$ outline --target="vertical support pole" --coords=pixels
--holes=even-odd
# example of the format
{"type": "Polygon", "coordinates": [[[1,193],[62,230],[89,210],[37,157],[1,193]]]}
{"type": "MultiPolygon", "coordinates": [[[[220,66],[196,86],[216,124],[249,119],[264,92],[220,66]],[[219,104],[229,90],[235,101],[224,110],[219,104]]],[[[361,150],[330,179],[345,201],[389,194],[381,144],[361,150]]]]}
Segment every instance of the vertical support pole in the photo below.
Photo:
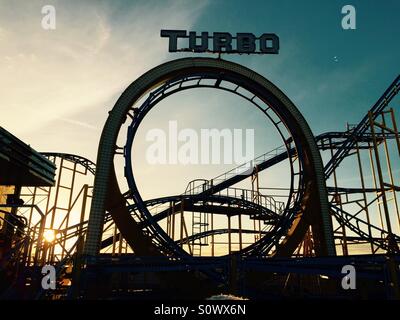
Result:
{"type": "Polygon", "coordinates": [[[228,215],[228,246],[229,254],[231,254],[232,250],[231,245],[232,247],[231,230],[231,217],[232,216],[228,215]]]}
{"type": "MultiPolygon", "coordinates": [[[[259,189],[258,169],[258,166],[255,166],[251,177],[252,187],[252,202],[258,205],[260,204],[259,189]]],[[[256,219],[253,220],[254,236],[254,241],[256,242],[258,239],[257,228],[257,224],[256,219]]],[[[260,234],[260,229],[258,233],[260,234]]]]}
{"type": "Polygon", "coordinates": [[[54,225],[55,215],[57,207],[58,200],[59,194],[60,185],[62,173],[63,165],[63,158],[61,158],[60,169],[58,175],[56,190],[55,200],[54,201],[54,205],[52,209],[51,219],[50,224],[50,229],[53,229],[54,225]]]}
{"type": "MultiPolygon", "coordinates": [[[[34,264],[37,265],[37,264],[40,259],[40,252],[42,248],[43,236],[45,228],[46,221],[46,217],[44,214],[41,218],[38,235],[36,252],[35,255],[34,264]]],[[[43,255],[44,257],[44,252],[43,255]]]]}
{"type": "Polygon", "coordinates": [[[243,247],[242,243],[243,245],[242,236],[242,222],[241,215],[239,212],[238,216],[238,220],[239,232],[239,247],[241,251],[243,247]]]}
{"type": "MultiPolygon", "coordinates": [[[[185,209],[183,201],[182,200],[181,207],[181,213],[183,229],[187,238],[189,237],[185,221],[184,215],[184,211],[185,209]]],[[[188,241],[187,243],[189,251],[190,254],[193,255],[192,247],[190,242],[188,241]]],[[[183,234],[182,232],[181,241],[181,245],[183,248],[183,234]]],[[[201,255],[201,242],[200,244],[200,257],[201,255]]],[[[182,231],[182,228],[181,229],[182,231]]]]}
{"type": "Polygon", "coordinates": [[[115,254],[116,249],[117,235],[117,227],[114,223],[113,241],[112,246],[112,256],[116,255],[115,254]]]}
{"type": "MultiPolygon", "coordinates": [[[[34,266],[35,265],[37,265],[40,259],[40,256],[42,248],[43,236],[46,224],[46,220],[47,212],[43,214],[41,214],[41,216],[39,230],[38,230],[36,242],[36,249],[33,261],[34,266]]],[[[34,205],[36,209],[38,208],[34,205]]],[[[29,250],[32,250],[32,246],[31,249],[29,250]]]]}
{"type": "Polygon", "coordinates": [[[400,158],[400,140],[399,133],[397,128],[397,124],[395,119],[394,112],[393,108],[390,109],[390,110],[392,122],[394,133],[395,131],[396,145],[397,143],[398,154],[400,158]]]}
{"type": "MultiPolygon", "coordinates": [[[[211,256],[214,257],[215,255],[215,248],[214,239],[214,235],[212,232],[211,239],[211,256]]],[[[215,214],[211,213],[211,230],[214,230],[214,215],[215,214]]]]}
{"type": "Polygon", "coordinates": [[[79,233],[78,231],[79,236],[83,236],[83,224],[85,220],[85,215],[87,202],[88,194],[88,188],[89,188],[87,184],[86,183],[83,187],[83,195],[81,211],[80,216],[80,220],[79,233]]]}
{"type": "MultiPolygon", "coordinates": [[[[35,236],[33,232],[29,231],[28,231],[27,236],[24,241],[24,246],[23,257],[22,261],[24,266],[29,266],[31,259],[31,254],[32,246],[34,242],[34,238],[35,236]]],[[[32,206],[29,211],[29,216],[27,224],[27,227],[30,229],[32,222],[33,213],[34,207],[32,206]]],[[[32,200],[31,205],[35,204],[36,197],[37,193],[37,187],[34,187],[32,195],[32,200]]]]}
{"type": "MultiPolygon", "coordinates": [[[[31,226],[32,221],[33,211],[34,210],[33,205],[30,209],[30,211],[28,221],[28,226],[31,226]]],[[[32,197],[32,205],[35,204],[36,200],[37,191],[37,187],[34,187],[32,197]]]]}
{"type": "Polygon", "coordinates": [[[168,214],[167,219],[167,228],[166,226],[167,231],[167,235],[170,237],[171,237],[170,233],[171,233],[171,210],[168,214]]]}
{"type": "MultiPolygon", "coordinates": [[[[368,207],[367,198],[365,190],[365,184],[363,170],[360,153],[359,144],[357,140],[356,142],[356,151],[358,164],[360,176],[361,185],[363,192],[362,191],[363,196],[363,200],[368,226],[368,233],[370,238],[372,238],[372,232],[370,223],[370,219],[368,207]]],[[[374,254],[374,246],[372,241],[370,241],[371,251],[372,254],[374,254]]]]}
{"type": "MultiPolygon", "coordinates": [[[[373,180],[373,183],[374,189],[378,190],[376,174],[374,160],[373,161],[372,148],[373,148],[370,143],[371,142],[368,142],[369,158],[371,166],[371,172],[373,180]]],[[[378,198],[377,205],[377,209],[378,209],[381,227],[383,229],[385,228],[384,225],[382,213],[381,206],[379,202],[379,193],[377,190],[376,195],[378,198]]]]}
{"type": "MultiPolygon", "coordinates": [[[[396,213],[398,225],[400,228],[400,223],[399,208],[397,199],[396,195],[395,184],[390,157],[387,140],[387,136],[385,132],[381,132],[383,133],[383,142],[385,153],[386,160],[388,171],[391,187],[391,191],[393,195],[394,206],[396,213]]],[[[386,125],[384,113],[382,113],[382,124],[384,128],[387,128],[386,125]]]]}
{"type": "MultiPolygon", "coordinates": [[[[346,233],[346,229],[344,223],[341,224],[342,238],[341,240],[343,256],[347,256],[348,254],[348,247],[346,233]]],[[[343,208],[341,197],[337,190],[338,186],[337,179],[336,168],[333,172],[334,185],[335,189],[335,200],[339,202],[339,206],[342,211],[343,208]]],[[[333,151],[333,147],[332,140],[333,139],[329,138],[329,143],[331,155],[332,158],[334,154],[333,151]]],[[[349,127],[347,124],[347,129],[349,132],[349,127]]]]}
{"type": "MultiPolygon", "coordinates": [[[[196,224],[195,217],[195,213],[196,212],[192,211],[192,230],[191,232],[193,236],[195,233],[195,222],[196,224]]],[[[192,243],[192,247],[195,248],[196,245],[195,242],[196,241],[193,237],[192,243]]]]}
{"type": "Polygon", "coordinates": [[[258,239],[257,238],[256,221],[257,220],[253,219],[253,223],[254,235],[254,241],[255,243],[258,239]]]}
{"type": "Polygon", "coordinates": [[[119,235],[118,242],[118,255],[121,256],[123,247],[123,240],[121,232],[119,235]]]}
{"type": "MultiPolygon", "coordinates": [[[[397,125],[395,117],[393,108],[390,108],[391,119],[392,121],[393,130],[395,133],[395,137],[397,148],[399,159],[400,157],[400,136],[397,127],[397,125]]],[[[396,198],[397,200],[397,195],[395,192],[394,195],[396,198]]],[[[399,229],[400,227],[400,220],[399,222],[399,229]]]]}
{"type": "MultiPolygon", "coordinates": [[[[50,197],[52,188],[48,187],[47,197],[46,206],[46,210],[41,218],[40,227],[41,226],[43,222],[43,231],[39,231],[38,235],[37,233],[37,237],[35,240],[36,242],[36,250],[33,259],[33,265],[37,264],[40,258],[41,249],[43,234],[45,228],[47,216],[49,213],[50,197]]],[[[30,255],[31,255],[33,247],[33,243],[34,241],[33,240],[30,249],[30,255]]],[[[33,237],[35,238],[35,232],[33,232],[33,237]]],[[[40,230],[42,228],[41,227],[38,229],[40,230]]],[[[54,162],[55,164],[55,159],[54,162]]]]}
{"type": "Polygon", "coordinates": [[[184,201],[182,198],[180,208],[180,215],[181,219],[180,220],[180,245],[182,249],[183,247],[183,241],[184,223],[184,201]]]}
{"type": "Polygon", "coordinates": [[[372,112],[370,110],[368,114],[370,126],[373,140],[373,146],[377,168],[379,181],[382,200],[384,211],[386,222],[389,240],[389,253],[391,253],[391,247],[390,243],[391,243],[393,237],[392,230],[389,213],[387,202],[383,177],[378,147],[375,131],[374,125],[375,125],[372,112]]]}
{"type": "Polygon", "coordinates": [[[170,204],[170,205],[172,212],[172,237],[171,235],[172,240],[175,240],[175,203],[171,201],[170,204]]]}
{"type": "MultiPolygon", "coordinates": [[[[33,232],[29,232],[28,236],[29,236],[31,240],[29,242],[28,240],[28,245],[26,246],[27,250],[26,255],[26,265],[29,266],[32,256],[32,251],[33,245],[36,239],[35,238],[35,233],[33,232]]],[[[32,206],[30,209],[29,217],[28,222],[28,226],[31,227],[32,223],[32,222],[34,207],[32,206]]],[[[32,205],[35,205],[37,192],[37,187],[34,187],[32,198],[32,205]]]]}
{"type": "MultiPolygon", "coordinates": [[[[74,188],[75,183],[76,171],[77,164],[75,162],[74,164],[72,174],[72,178],[69,191],[70,193],[68,201],[68,205],[67,214],[65,221],[65,228],[68,228],[69,224],[69,221],[72,208],[72,203],[74,188]]],[[[66,239],[64,239],[63,243],[63,247],[66,247],[66,239]]],[[[64,251],[62,251],[61,259],[62,258],[64,257],[64,251]]]]}

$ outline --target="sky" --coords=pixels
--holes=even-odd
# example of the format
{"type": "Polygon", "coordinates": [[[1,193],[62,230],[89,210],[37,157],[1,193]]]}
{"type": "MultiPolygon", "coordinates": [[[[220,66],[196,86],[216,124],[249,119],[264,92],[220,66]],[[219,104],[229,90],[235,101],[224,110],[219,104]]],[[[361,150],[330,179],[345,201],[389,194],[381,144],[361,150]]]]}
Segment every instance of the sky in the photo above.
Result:
{"type": "Polygon", "coordinates": [[[292,1],[130,1],[1,1],[0,3],[0,89],[1,125],[40,151],[47,150],[72,152],[95,159],[98,137],[108,112],[126,86],[147,70],[163,62],[184,56],[167,52],[167,41],[159,36],[160,29],[177,29],[203,31],[252,32],[256,34],[272,31],[280,37],[281,49],[279,55],[243,56],[227,56],[226,59],[239,62],[259,72],[281,88],[303,113],[315,134],[328,130],[342,129],[346,121],[355,123],[398,73],[400,50],[398,20],[400,5],[399,1],[353,1],[357,15],[357,30],[345,30],[341,29],[341,9],[346,1],[303,1],[299,3],[292,1]],[[57,30],[43,30],[41,26],[41,7],[47,4],[55,5],[57,15],[57,30]]]}
{"type": "MultiPolygon", "coordinates": [[[[398,0],[304,1],[273,0],[253,1],[230,0],[200,1],[50,1],[10,1],[0,0],[0,125],[39,151],[67,152],[81,155],[95,161],[100,134],[109,111],[125,88],[143,73],[161,63],[193,54],[169,53],[167,40],[160,37],[160,29],[179,29],[193,31],[251,32],[255,34],[274,33],[280,37],[280,52],[276,55],[231,55],[222,57],[253,69],[274,83],[290,98],[303,114],[315,135],[323,132],[344,130],[346,122],[356,124],[400,72],[400,31],[398,27],[400,4],[398,0]],[[342,15],[341,10],[348,3],[356,8],[356,30],[344,30],[341,25],[342,15]],[[44,5],[53,5],[56,10],[56,30],[44,30],[41,25],[43,15],[40,11],[44,5]]],[[[134,154],[136,178],[145,198],[164,195],[166,189],[173,193],[183,192],[188,180],[203,177],[210,178],[233,166],[151,166],[145,163],[146,131],[152,128],[165,128],[169,120],[177,120],[179,128],[255,128],[255,153],[261,154],[278,145],[268,127],[255,110],[250,110],[243,102],[222,93],[208,92],[207,97],[201,92],[179,94],[160,104],[143,123],[134,154]],[[171,176],[175,182],[171,187],[171,176]]],[[[270,180],[279,185],[280,174],[270,174],[270,180]]]]}

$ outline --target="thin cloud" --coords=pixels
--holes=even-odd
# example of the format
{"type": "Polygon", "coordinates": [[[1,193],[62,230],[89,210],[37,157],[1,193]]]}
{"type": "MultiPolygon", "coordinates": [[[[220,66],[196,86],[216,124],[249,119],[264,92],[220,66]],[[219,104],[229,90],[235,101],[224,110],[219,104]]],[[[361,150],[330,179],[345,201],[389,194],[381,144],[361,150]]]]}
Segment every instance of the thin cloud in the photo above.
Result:
{"type": "MultiPolygon", "coordinates": [[[[0,96],[1,122],[15,134],[23,139],[27,138],[35,144],[35,135],[44,125],[60,118],[73,120],[76,125],[89,128],[82,119],[77,119],[77,114],[95,108],[101,113],[110,110],[109,100],[116,96],[131,82],[149,68],[162,62],[167,56],[167,45],[164,39],[160,39],[159,34],[161,28],[190,28],[202,12],[207,3],[171,1],[153,3],[151,8],[145,2],[119,3],[127,8],[116,13],[115,7],[110,2],[99,2],[94,11],[91,2],[55,2],[57,17],[57,30],[43,30],[40,23],[42,16],[40,10],[43,5],[42,1],[14,2],[0,2],[0,67],[2,71],[0,77],[0,86],[3,90],[0,96]]],[[[39,149],[44,141],[38,139],[39,149]]],[[[93,123],[101,127],[104,123],[93,123]]]]}
{"type": "Polygon", "coordinates": [[[80,121],[72,119],[64,118],[60,118],[58,119],[68,123],[78,126],[79,126],[90,129],[95,130],[97,129],[97,127],[93,125],[89,124],[85,122],[80,121]]]}

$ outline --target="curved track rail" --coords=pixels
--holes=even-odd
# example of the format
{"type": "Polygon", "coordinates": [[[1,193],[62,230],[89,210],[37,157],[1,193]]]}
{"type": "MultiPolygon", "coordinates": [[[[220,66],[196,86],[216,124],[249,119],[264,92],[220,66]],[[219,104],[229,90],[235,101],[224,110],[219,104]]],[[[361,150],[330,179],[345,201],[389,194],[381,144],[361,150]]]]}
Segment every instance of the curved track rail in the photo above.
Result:
{"type": "Polygon", "coordinates": [[[126,159],[130,158],[130,144],[139,125],[149,110],[159,101],[167,96],[169,91],[174,92],[183,89],[191,89],[183,85],[183,81],[191,81],[191,86],[196,87],[204,85],[203,80],[213,81],[213,87],[219,89],[225,81],[254,94],[248,99],[262,102],[261,109],[269,119],[271,112],[278,116],[278,120],[273,120],[276,127],[287,130],[289,136],[284,136],[288,151],[292,142],[295,147],[300,166],[298,191],[296,195],[297,201],[288,204],[283,219],[274,231],[276,237],[271,243],[271,238],[265,237],[247,249],[246,254],[259,254],[267,252],[278,245],[277,255],[287,256],[293,252],[302,239],[310,224],[312,224],[317,238],[316,245],[320,254],[334,255],[334,249],[332,231],[328,209],[328,202],[323,175],[322,162],[312,134],[305,120],[288,98],[277,88],[263,77],[244,67],[231,62],[216,59],[200,58],[171,61],[151,70],[130,85],[117,102],[110,114],[103,131],[98,154],[94,194],[89,222],[85,252],[90,255],[98,252],[100,245],[101,224],[106,210],[110,211],[125,239],[138,249],[151,255],[152,247],[162,253],[186,259],[190,257],[155,223],[150,223],[147,234],[151,236],[152,244],[147,249],[131,241],[133,229],[139,230],[137,221],[129,220],[131,216],[125,206],[125,202],[131,198],[138,208],[137,216],[152,222],[152,217],[138,191],[132,173],[130,161],[126,161],[126,171],[130,192],[120,196],[110,190],[110,185],[116,186],[113,159],[119,153],[115,146],[119,129],[127,116],[133,121],[129,127],[128,142],[124,149],[126,159]],[[154,88],[140,108],[134,105],[150,88],[154,88]],[[128,225],[132,227],[129,231],[121,230],[128,225]],[[118,214],[112,213],[118,210],[118,214]]]}

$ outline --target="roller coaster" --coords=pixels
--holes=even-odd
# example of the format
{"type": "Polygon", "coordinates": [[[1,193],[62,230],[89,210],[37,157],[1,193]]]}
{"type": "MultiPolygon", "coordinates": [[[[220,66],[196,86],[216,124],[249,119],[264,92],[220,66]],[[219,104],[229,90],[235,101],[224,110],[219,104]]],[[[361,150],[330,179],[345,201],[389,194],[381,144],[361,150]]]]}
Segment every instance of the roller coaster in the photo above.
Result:
{"type": "Polygon", "coordinates": [[[1,291],[1,298],[23,297],[41,299],[128,298],[163,298],[172,290],[180,297],[204,297],[213,293],[226,292],[253,298],[264,298],[280,296],[317,296],[346,297],[351,295],[339,288],[342,265],[354,265],[364,284],[353,296],[399,298],[400,226],[398,171],[400,152],[400,139],[394,109],[400,86],[399,75],[358,123],[341,132],[328,132],[314,136],[304,118],[288,97],[273,84],[257,73],[240,65],[220,59],[186,58],[168,62],[149,71],[132,83],[123,93],[110,112],[101,136],[96,163],[77,155],[48,152],[40,153],[58,167],[55,184],[47,187],[23,187],[18,196],[24,202],[3,204],[3,222],[13,226],[12,243],[6,256],[2,258],[2,269],[7,270],[7,280],[1,291]],[[143,200],[136,182],[132,158],[135,135],[149,111],[164,99],[179,92],[199,88],[218,90],[232,94],[252,105],[264,114],[266,122],[272,124],[282,141],[281,145],[243,164],[215,177],[188,181],[183,193],[143,200]],[[284,163],[290,175],[286,188],[263,185],[262,174],[284,163]],[[57,290],[47,291],[40,288],[40,268],[45,264],[55,265],[57,273],[57,290]],[[351,163],[353,182],[351,186],[342,181],[344,163],[351,163]],[[123,162],[125,183],[121,183],[115,165],[123,162]],[[122,146],[116,145],[122,135],[126,143],[122,146]],[[248,182],[251,188],[241,188],[241,182],[248,182]]]}

